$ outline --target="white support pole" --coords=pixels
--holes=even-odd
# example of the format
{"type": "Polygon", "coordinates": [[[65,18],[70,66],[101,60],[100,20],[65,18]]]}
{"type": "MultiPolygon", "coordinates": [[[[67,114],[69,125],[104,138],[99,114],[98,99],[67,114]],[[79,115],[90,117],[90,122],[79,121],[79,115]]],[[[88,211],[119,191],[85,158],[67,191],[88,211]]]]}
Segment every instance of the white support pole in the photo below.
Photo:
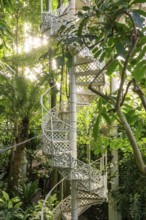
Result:
{"type": "MultiPolygon", "coordinates": [[[[72,155],[72,157],[76,159],[77,157],[77,150],[76,141],[77,137],[76,132],[76,86],[75,77],[74,68],[73,66],[70,70],[70,123],[71,127],[70,136],[70,144],[72,155]]],[[[71,220],[78,220],[78,211],[77,194],[77,181],[73,180],[72,179],[71,186],[71,220]]]]}
{"type": "MultiPolygon", "coordinates": [[[[111,153],[112,155],[112,160],[111,162],[115,165],[111,168],[111,172],[114,173],[115,173],[115,177],[113,179],[112,177],[111,190],[116,190],[118,188],[119,184],[119,175],[118,158],[118,151],[114,150],[113,149],[111,153]]],[[[109,206],[108,204],[109,214],[109,220],[122,220],[121,215],[119,211],[118,212],[116,208],[115,201],[113,200],[109,200],[109,206]]],[[[112,78],[111,81],[111,86],[110,90],[112,94],[113,93],[116,91],[117,87],[117,78],[112,78]]],[[[111,132],[113,137],[116,137],[117,135],[117,124],[115,124],[117,123],[113,124],[113,128],[111,132]]]]}
{"type": "Polygon", "coordinates": [[[48,11],[51,11],[52,9],[52,0],[48,0],[48,11]]]}
{"type": "MultiPolygon", "coordinates": [[[[70,70],[70,104],[71,118],[70,122],[71,126],[71,131],[70,136],[71,134],[70,144],[72,155],[72,157],[76,159],[77,157],[77,150],[76,141],[77,137],[76,132],[76,83],[75,76],[74,65],[70,70]]],[[[72,180],[71,185],[71,220],[78,220],[78,212],[77,191],[77,182],[76,180],[72,180]]],[[[75,15],[75,1],[77,0],[70,0],[70,12],[69,10],[71,20],[73,20],[75,15]]]]}
{"type": "Polygon", "coordinates": [[[43,0],[40,0],[41,6],[41,15],[43,12],[43,0]]]}
{"type": "Polygon", "coordinates": [[[76,86],[75,79],[74,68],[73,66],[70,70],[70,112],[71,120],[70,118],[71,132],[71,140],[70,145],[71,147],[72,157],[76,159],[77,158],[77,154],[76,137],[76,86]]]}

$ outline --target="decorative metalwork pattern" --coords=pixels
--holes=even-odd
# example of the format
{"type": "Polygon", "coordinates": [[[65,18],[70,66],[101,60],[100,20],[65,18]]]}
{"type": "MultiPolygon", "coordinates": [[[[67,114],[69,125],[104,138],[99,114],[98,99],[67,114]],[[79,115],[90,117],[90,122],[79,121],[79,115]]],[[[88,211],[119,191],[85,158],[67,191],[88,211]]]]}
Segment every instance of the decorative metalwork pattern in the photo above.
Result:
{"type": "Polygon", "coordinates": [[[93,62],[81,64],[82,65],[77,65],[75,68],[75,73],[84,73],[85,76],[86,72],[91,71],[97,70],[95,71],[99,70],[99,62],[95,61],[93,61],[93,62]]]}
{"type": "Polygon", "coordinates": [[[96,190],[100,185],[100,187],[104,185],[104,180],[101,175],[100,170],[97,170],[93,168],[88,164],[83,163],[83,162],[73,158],[71,155],[70,142],[70,133],[71,129],[72,129],[68,123],[66,123],[69,119],[69,111],[66,111],[66,115],[65,112],[65,105],[63,105],[57,106],[49,111],[44,107],[43,102],[43,95],[42,97],[42,101],[41,101],[43,108],[43,117],[42,128],[44,136],[43,137],[43,141],[44,145],[43,147],[44,153],[51,157],[50,161],[50,165],[53,167],[57,167],[58,168],[60,173],[64,176],[68,175],[68,178],[71,182],[71,180],[75,180],[79,181],[80,185],[80,187],[82,186],[86,191],[90,190],[96,190]],[[64,121],[60,119],[60,118],[64,119],[64,121]],[[62,116],[63,113],[63,118],[62,116]]]}
{"type": "MultiPolygon", "coordinates": [[[[89,73],[88,75],[76,75],[76,83],[82,85],[89,85],[94,79],[95,75],[96,76],[95,72],[94,74],[89,73]]],[[[102,73],[94,82],[95,83],[93,84],[104,85],[104,77],[102,73]]]]}
{"type": "MultiPolygon", "coordinates": [[[[98,193],[99,192],[94,193],[88,192],[82,191],[84,190],[79,190],[78,193],[78,216],[80,215],[92,205],[100,204],[101,203],[105,201],[105,198],[103,198],[101,199],[98,193]]],[[[68,196],[55,208],[53,212],[54,216],[53,215],[53,220],[60,220],[61,212],[63,216],[63,217],[68,220],[71,220],[71,196],[68,196]]]]}
{"type": "Polygon", "coordinates": [[[78,84],[76,94],[79,95],[92,95],[96,96],[96,94],[89,90],[87,86],[79,85],[78,84]]]}
{"type": "Polygon", "coordinates": [[[56,34],[62,25],[66,25],[68,21],[69,21],[73,18],[72,17],[70,14],[70,7],[68,3],[66,4],[64,4],[59,8],[55,10],[42,12],[41,17],[42,15],[42,20],[41,31],[44,32],[47,30],[50,30],[50,34],[52,35],[56,34]]]}
{"type": "MultiPolygon", "coordinates": [[[[46,91],[42,96],[41,101],[43,111],[42,118],[43,144],[43,152],[48,156],[51,166],[57,168],[61,175],[70,181],[75,180],[78,184],[78,215],[82,214],[85,210],[89,208],[91,205],[103,202],[106,198],[107,189],[106,186],[106,175],[103,175],[102,172],[106,164],[105,156],[99,160],[98,166],[97,164],[94,169],[90,164],[86,164],[76,159],[71,156],[70,142],[71,140],[70,133],[72,129],[70,125],[70,110],[67,104],[62,104],[48,111],[48,109],[44,107],[43,99],[45,95],[49,96],[48,93],[50,91],[46,91]]],[[[88,90],[88,86],[94,79],[99,70],[102,68],[102,64],[93,58],[92,52],[87,48],[80,48],[80,46],[77,50],[77,54],[74,65],[74,68],[76,76],[76,85],[77,102],[80,106],[84,106],[89,104],[96,98],[96,94],[95,94],[88,90]]],[[[61,27],[62,25],[69,26],[72,20],[76,16],[71,13],[71,10],[69,4],[64,4],[60,8],[52,11],[42,12],[42,20],[41,31],[44,32],[48,30],[50,35],[56,35],[61,27]]],[[[61,220],[59,219],[71,220],[71,195],[62,201],[54,210],[54,220],[61,220]]],[[[93,85],[97,90],[101,89],[105,82],[103,73],[95,81],[93,85]]],[[[83,4],[88,5],[90,4],[90,0],[76,0],[76,7],[83,4]]],[[[73,34],[71,29],[69,35],[73,34]]]]}
{"type": "Polygon", "coordinates": [[[77,96],[77,104],[82,104],[83,102],[84,105],[88,105],[92,102],[93,102],[96,96],[92,94],[93,95],[83,95],[85,94],[81,95],[82,94],[78,95],[77,96]]]}
{"type": "MultiPolygon", "coordinates": [[[[41,103],[43,108],[42,120],[43,142],[43,152],[48,156],[51,166],[57,168],[61,175],[70,181],[75,180],[78,184],[78,213],[79,215],[87,209],[92,205],[102,202],[106,199],[107,190],[106,185],[107,178],[105,173],[103,176],[102,172],[106,164],[106,161],[104,156],[100,159],[94,168],[89,164],[87,164],[72,157],[71,154],[70,143],[71,139],[70,135],[72,128],[70,125],[70,109],[68,104],[64,104],[59,105],[48,111],[45,107],[43,101],[45,95],[49,96],[49,90],[43,94],[41,98],[41,103]]],[[[93,60],[89,62],[88,58],[86,64],[84,58],[84,63],[75,65],[76,77],[76,84],[77,104],[84,106],[90,103],[95,99],[96,96],[97,95],[88,90],[88,86],[94,78],[99,68],[99,63],[93,60]]],[[[64,220],[71,220],[71,198],[70,196],[65,199],[55,208],[54,213],[54,220],[61,220],[61,212],[64,220]]],[[[104,75],[102,75],[97,79],[95,81],[94,86],[98,91],[103,84],[104,86],[104,75]]]]}

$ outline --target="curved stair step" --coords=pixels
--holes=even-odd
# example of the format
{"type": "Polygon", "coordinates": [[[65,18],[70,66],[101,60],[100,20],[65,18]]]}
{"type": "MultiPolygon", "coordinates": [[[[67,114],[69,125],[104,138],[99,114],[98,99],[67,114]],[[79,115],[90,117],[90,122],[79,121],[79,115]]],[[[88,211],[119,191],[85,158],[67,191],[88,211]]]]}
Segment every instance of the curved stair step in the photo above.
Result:
{"type": "MultiPolygon", "coordinates": [[[[100,204],[106,200],[102,198],[96,193],[92,193],[81,190],[82,191],[78,191],[78,216],[80,215],[86,210],[93,205],[100,204]]],[[[68,196],[60,203],[59,204],[53,211],[54,217],[53,215],[53,220],[60,220],[61,216],[66,220],[71,220],[71,196],[68,196]]]]}

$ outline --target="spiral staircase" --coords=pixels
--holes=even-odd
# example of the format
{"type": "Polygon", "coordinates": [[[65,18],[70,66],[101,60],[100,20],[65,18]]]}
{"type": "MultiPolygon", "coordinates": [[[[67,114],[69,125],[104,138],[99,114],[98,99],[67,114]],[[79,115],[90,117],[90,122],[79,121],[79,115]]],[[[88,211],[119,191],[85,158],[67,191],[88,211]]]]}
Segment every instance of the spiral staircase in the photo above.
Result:
{"type": "MultiPolygon", "coordinates": [[[[43,142],[43,152],[49,159],[50,164],[53,168],[57,168],[60,174],[64,177],[70,182],[77,181],[77,190],[78,194],[77,198],[78,208],[78,216],[79,216],[92,205],[99,204],[106,200],[107,192],[107,180],[106,173],[102,171],[105,169],[106,163],[106,156],[104,155],[97,161],[96,167],[92,167],[92,164],[87,164],[77,159],[72,156],[71,143],[71,134],[74,128],[70,125],[71,119],[71,112],[70,105],[63,103],[49,110],[44,104],[45,97],[49,97],[50,95],[51,88],[43,94],[41,98],[42,112],[42,120],[43,142]]],[[[88,86],[93,80],[98,71],[101,67],[101,64],[96,60],[95,60],[90,52],[87,48],[79,48],[78,53],[75,57],[73,66],[75,77],[76,89],[75,93],[76,97],[76,102],[78,111],[82,108],[89,105],[96,98],[95,94],[88,90],[88,86]]],[[[66,18],[70,19],[69,14],[69,5],[64,5],[55,11],[42,12],[42,31],[50,30],[50,35],[54,35],[60,27],[65,21],[66,23],[66,18]]],[[[53,220],[71,220],[71,196],[68,196],[60,202],[58,206],[54,210],[54,215],[53,220]]],[[[101,90],[105,82],[104,81],[104,75],[100,75],[100,77],[95,80],[93,86],[97,89],[101,90]]],[[[89,1],[85,0],[78,0],[77,9],[88,3],[89,5],[89,1]]]]}

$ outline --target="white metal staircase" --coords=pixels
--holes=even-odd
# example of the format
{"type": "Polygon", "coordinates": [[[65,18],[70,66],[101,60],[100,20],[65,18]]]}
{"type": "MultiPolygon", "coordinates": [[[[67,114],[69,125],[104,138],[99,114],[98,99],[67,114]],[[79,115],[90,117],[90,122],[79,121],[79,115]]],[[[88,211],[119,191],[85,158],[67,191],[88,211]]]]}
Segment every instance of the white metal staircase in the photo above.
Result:
{"type": "MultiPolygon", "coordinates": [[[[75,19],[75,16],[72,16],[72,13],[69,12],[72,10],[72,7],[68,0],[68,3],[64,3],[60,8],[54,10],[50,9],[48,11],[44,11],[43,4],[43,0],[41,0],[41,16],[42,20],[41,29],[42,32],[49,31],[49,34],[52,35],[56,35],[61,26],[71,22],[75,19]]],[[[90,0],[76,0],[75,3],[75,9],[76,11],[81,10],[83,6],[90,6],[90,0]]]]}
{"type": "MultiPolygon", "coordinates": [[[[101,174],[105,167],[106,163],[106,157],[104,156],[99,160],[98,169],[92,168],[91,164],[86,164],[83,162],[74,158],[71,156],[70,141],[70,133],[72,128],[70,125],[70,111],[69,106],[59,105],[50,110],[46,109],[43,103],[44,96],[49,96],[49,90],[44,93],[41,99],[43,113],[43,117],[42,128],[44,136],[43,137],[43,151],[49,158],[51,167],[56,167],[59,171],[61,175],[70,181],[76,180],[78,183],[78,216],[92,205],[100,203],[106,200],[107,189],[106,182],[106,175],[101,174]]],[[[77,88],[76,92],[77,96],[77,103],[79,107],[89,105],[95,98],[94,94],[88,90],[88,86],[96,72],[98,67],[97,63],[93,60],[90,61],[84,57],[84,62],[81,63],[81,59],[83,62],[83,57],[84,53],[83,52],[78,55],[78,64],[76,61],[75,66],[76,82],[77,88]]],[[[58,220],[61,214],[65,220],[71,220],[71,211],[70,196],[62,201],[56,208],[54,211],[54,220],[58,220]]],[[[95,82],[95,86],[100,88],[104,83],[104,78],[103,76],[95,82]]]]}
{"type": "MultiPolygon", "coordinates": [[[[49,110],[44,106],[44,101],[45,96],[50,96],[50,90],[48,90],[41,96],[41,101],[43,116],[42,120],[43,142],[43,151],[49,159],[51,166],[57,168],[61,175],[70,181],[76,181],[77,183],[78,197],[77,195],[78,207],[78,216],[80,215],[87,209],[92,205],[99,204],[106,200],[107,192],[107,180],[106,173],[101,172],[104,170],[106,163],[106,155],[99,159],[97,168],[93,168],[91,164],[87,164],[73,157],[72,158],[72,154],[70,145],[71,139],[70,135],[73,128],[70,125],[70,107],[64,103],[53,108],[49,110]]],[[[76,88],[77,106],[80,108],[88,105],[96,98],[95,94],[89,91],[88,87],[101,67],[101,64],[95,60],[90,52],[87,48],[79,49],[78,53],[75,58],[74,63],[74,71],[76,83],[76,88]]],[[[42,12],[42,32],[49,29],[52,36],[58,31],[62,24],[64,24],[71,19],[69,15],[69,4],[67,4],[54,11],[42,12]]],[[[65,220],[71,220],[71,196],[69,196],[60,202],[60,203],[54,210],[54,216],[53,220],[59,220],[62,218],[65,220]]],[[[94,87],[100,90],[104,83],[104,76],[102,75],[94,81],[94,87]]],[[[80,9],[83,5],[89,4],[89,0],[77,0],[76,3],[76,9],[80,9]]]]}

